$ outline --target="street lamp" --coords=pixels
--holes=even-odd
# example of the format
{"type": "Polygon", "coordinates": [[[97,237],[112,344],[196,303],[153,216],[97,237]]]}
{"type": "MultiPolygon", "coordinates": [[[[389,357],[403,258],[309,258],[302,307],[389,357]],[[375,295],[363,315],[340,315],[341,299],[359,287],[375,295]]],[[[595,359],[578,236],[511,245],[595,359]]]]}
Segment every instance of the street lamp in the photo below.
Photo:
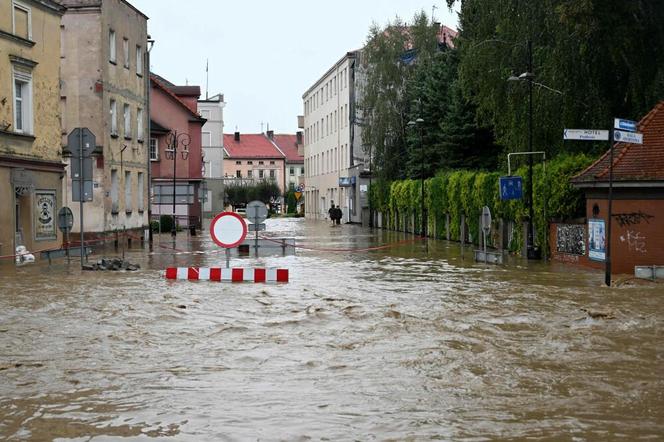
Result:
{"type": "Polygon", "coordinates": [[[189,154],[188,147],[191,140],[189,134],[185,133],[177,133],[177,131],[170,131],[167,136],[167,145],[171,148],[166,150],[166,158],[173,161],[173,221],[171,233],[172,238],[176,236],[176,168],[178,149],[181,148],[180,154],[183,160],[187,159],[189,154]]]}
{"type": "MultiPolygon", "coordinates": [[[[527,259],[539,259],[540,255],[539,250],[535,249],[534,244],[534,224],[533,220],[534,216],[533,207],[533,157],[531,153],[528,156],[528,197],[527,201],[528,209],[527,232],[526,241],[527,259]]],[[[532,43],[529,39],[527,43],[528,51],[528,61],[527,72],[522,73],[518,77],[514,76],[509,77],[507,81],[527,81],[528,85],[529,100],[528,123],[528,154],[533,152],[532,144],[533,134],[533,86],[535,75],[533,74],[532,59],[532,43]]]]}
{"type": "Polygon", "coordinates": [[[424,162],[423,139],[423,129],[424,119],[418,118],[414,121],[410,120],[407,124],[408,127],[413,128],[418,127],[419,131],[419,138],[421,159],[420,168],[421,194],[421,234],[424,238],[426,234],[426,219],[424,211],[425,210],[424,193],[424,162]]]}

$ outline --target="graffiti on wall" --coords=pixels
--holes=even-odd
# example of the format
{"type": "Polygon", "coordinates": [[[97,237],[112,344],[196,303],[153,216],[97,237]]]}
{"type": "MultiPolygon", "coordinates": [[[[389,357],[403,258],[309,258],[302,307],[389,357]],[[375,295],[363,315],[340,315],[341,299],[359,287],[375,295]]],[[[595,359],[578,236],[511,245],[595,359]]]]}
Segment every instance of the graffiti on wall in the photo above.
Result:
{"type": "Polygon", "coordinates": [[[583,225],[573,224],[562,224],[557,225],[556,250],[561,253],[577,255],[585,255],[585,242],[584,238],[585,230],[583,225]]]}
{"type": "Polygon", "coordinates": [[[636,231],[628,230],[626,236],[620,236],[621,242],[627,242],[628,248],[630,252],[635,252],[643,254],[647,253],[646,246],[646,237],[641,234],[641,232],[636,231]]]}
{"type": "Polygon", "coordinates": [[[624,213],[614,214],[613,216],[621,227],[632,226],[637,225],[644,221],[649,224],[650,219],[654,218],[654,216],[643,212],[639,210],[638,212],[624,213]]]}

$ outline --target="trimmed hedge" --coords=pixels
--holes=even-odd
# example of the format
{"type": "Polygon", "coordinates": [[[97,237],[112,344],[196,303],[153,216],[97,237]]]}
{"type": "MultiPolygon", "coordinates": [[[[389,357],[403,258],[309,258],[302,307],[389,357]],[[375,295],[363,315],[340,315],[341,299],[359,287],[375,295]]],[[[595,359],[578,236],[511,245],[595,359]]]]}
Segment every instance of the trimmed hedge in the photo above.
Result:
{"type": "MultiPolygon", "coordinates": [[[[434,223],[437,227],[434,236],[441,238],[445,233],[445,214],[450,214],[450,230],[452,240],[460,240],[462,214],[466,215],[466,222],[474,243],[478,243],[479,217],[484,205],[490,206],[494,219],[501,218],[519,223],[527,219],[528,211],[524,200],[500,201],[499,181],[500,173],[462,170],[439,172],[436,176],[425,181],[425,206],[428,213],[429,227],[434,223]]],[[[568,219],[582,216],[584,212],[584,202],[583,193],[570,185],[570,178],[590,165],[594,159],[584,154],[577,155],[563,155],[546,162],[546,176],[541,162],[533,167],[534,220],[537,234],[536,243],[543,244],[548,219],[568,219]]],[[[421,184],[419,180],[408,179],[392,182],[376,181],[370,190],[371,206],[373,210],[383,212],[387,218],[387,228],[394,228],[397,224],[396,215],[415,214],[417,219],[421,219],[421,184]]],[[[517,228],[514,232],[514,239],[510,246],[510,250],[519,250],[523,241],[521,229],[517,228]]],[[[527,166],[522,166],[514,174],[523,177],[524,193],[529,187],[527,166]]]]}

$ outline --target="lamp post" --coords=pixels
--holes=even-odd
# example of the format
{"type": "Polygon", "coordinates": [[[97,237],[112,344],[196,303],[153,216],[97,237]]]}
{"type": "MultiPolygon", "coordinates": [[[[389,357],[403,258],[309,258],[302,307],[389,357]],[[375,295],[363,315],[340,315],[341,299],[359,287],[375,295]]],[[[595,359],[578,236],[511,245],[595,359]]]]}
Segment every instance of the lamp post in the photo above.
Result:
{"type": "Polygon", "coordinates": [[[423,139],[423,129],[424,119],[418,118],[414,121],[410,121],[406,124],[411,128],[418,127],[419,131],[419,139],[421,160],[420,165],[421,196],[421,234],[424,238],[426,234],[426,224],[424,195],[424,162],[423,139]]]}
{"type": "Polygon", "coordinates": [[[167,145],[171,148],[166,150],[166,158],[172,160],[173,160],[173,221],[171,233],[171,237],[176,237],[176,166],[178,153],[178,149],[181,149],[180,153],[183,160],[187,159],[189,154],[188,147],[191,141],[190,136],[186,133],[179,133],[176,131],[170,131],[167,136],[167,145]]]}
{"type": "MultiPolygon", "coordinates": [[[[534,224],[533,220],[534,216],[533,199],[533,156],[528,154],[528,195],[527,199],[528,213],[526,243],[526,255],[528,259],[540,259],[540,252],[534,248],[534,224]]],[[[528,107],[528,152],[533,153],[532,143],[533,139],[533,89],[534,77],[532,62],[532,43],[529,39],[527,43],[528,59],[527,71],[519,75],[518,77],[512,76],[507,79],[510,81],[527,81],[528,85],[529,102],[528,107]]]]}

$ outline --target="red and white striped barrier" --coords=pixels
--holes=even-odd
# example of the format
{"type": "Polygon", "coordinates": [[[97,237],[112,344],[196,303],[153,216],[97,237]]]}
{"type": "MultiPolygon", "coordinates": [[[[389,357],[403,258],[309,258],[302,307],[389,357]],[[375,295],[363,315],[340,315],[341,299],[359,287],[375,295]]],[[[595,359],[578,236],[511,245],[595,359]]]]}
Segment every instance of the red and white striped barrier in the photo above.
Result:
{"type": "Polygon", "coordinates": [[[210,268],[188,267],[172,267],[165,270],[164,275],[166,279],[179,280],[200,280],[224,282],[253,282],[257,283],[266,282],[288,282],[289,278],[289,273],[288,269],[267,268],[210,268]]]}

